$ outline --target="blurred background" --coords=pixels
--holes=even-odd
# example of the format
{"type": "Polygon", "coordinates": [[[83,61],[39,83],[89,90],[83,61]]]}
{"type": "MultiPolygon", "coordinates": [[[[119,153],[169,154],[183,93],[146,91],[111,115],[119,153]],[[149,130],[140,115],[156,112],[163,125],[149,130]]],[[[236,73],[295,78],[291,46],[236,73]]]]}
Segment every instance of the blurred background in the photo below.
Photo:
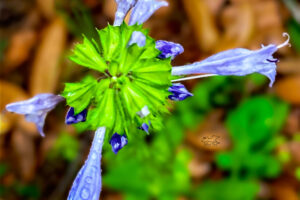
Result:
{"type": "MultiPolygon", "coordinates": [[[[103,173],[103,190],[100,199],[109,200],[173,200],[250,200],[254,199],[279,200],[300,200],[300,188],[300,1],[292,0],[169,0],[169,7],[161,8],[143,25],[149,29],[152,37],[181,43],[186,51],[173,61],[172,65],[179,65],[201,60],[217,52],[238,47],[253,49],[259,49],[262,44],[281,44],[286,38],[281,37],[283,32],[288,32],[291,37],[292,48],[284,47],[273,56],[280,59],[277,69],[278,73],[274,87],[268,88],[268,79],[256,73],[245,77],[215,77],[189,81],[184,83],[195,96],[182,102],[172,103],[172,115],[165,117],[165,129],[133,140],[116,155],[112,153],[109,146],[105,147],[102,163],[103,173]]],[[[45,128],[46,138],[41,138],[33,124],[25,122],[23,116],[7,113],[4,109],[6,104],[28,98],[36,94],[49,92],[59,94],[63,88],[63,83],[79,81],[87,72],[67,59],[75,42],[80,42],[83,34],[94,37],[96,27],[100,29],[113,22],[116,5],[113,0],[0,0],[0,179],[0,200],[35,199],[46,199],[55,200],[66,199],[68,192],[77,173],[87,156],[92,139],[93,133],[82,130],[80,126],[68,126],[63,123],[67,107],[61,104],[48,115],[45,128]]]]}

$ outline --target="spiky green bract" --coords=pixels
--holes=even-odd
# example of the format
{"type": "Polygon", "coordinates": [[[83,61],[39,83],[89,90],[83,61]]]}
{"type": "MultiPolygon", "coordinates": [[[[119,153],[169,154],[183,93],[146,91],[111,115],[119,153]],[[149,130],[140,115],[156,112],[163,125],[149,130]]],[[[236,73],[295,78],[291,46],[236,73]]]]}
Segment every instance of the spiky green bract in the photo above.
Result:
{"type": "Polygon", "coordinates": [[[171,68],[170,59],[158,59],[157,57],[161,52],[155,48],[155,40],[150,37],[145,29],[140,25],[129,26],[124,23],[120,26],[110,26],[98,31],[100,42],[99,44],[84,37],[83,43],[76,45],[74,52],[70,59],[76,63],[99,72],[99,78],[88,77],[78,83],[67,83],[64,91],[62,95],[66,98],[68,105],[75,108],[75,113],[81,112],[84,108],[89,107],[87,119],[81,126],[86,126],[90,129],[95,130],[99,127],[103,126],[107,127],[107,131],[110,135],[116,132],[120,134],[126,134],[130,139],[130,132],[140,127],[142,123],[147,123],[151,120],[151,127],[155,129],[160,129],[161,125],[161,115],[168,112],[166,106],[169,93],[168,89],[171,85],[171,68]],[[146,37],[146,45],[140,48],[137,44],[127,45],[130,39],[133,31],[141,31],[146,37]],[[137,114],[144,106],[148,106],[150,114],[143,118],[137,114]]]}

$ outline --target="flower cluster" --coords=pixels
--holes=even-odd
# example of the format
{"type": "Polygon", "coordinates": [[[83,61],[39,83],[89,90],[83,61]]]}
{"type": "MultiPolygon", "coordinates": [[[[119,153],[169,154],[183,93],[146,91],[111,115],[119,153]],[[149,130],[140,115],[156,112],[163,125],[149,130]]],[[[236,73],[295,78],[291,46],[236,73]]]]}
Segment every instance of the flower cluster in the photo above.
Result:
{"type": "Polygon", "coordinates": [[[193,63],[188,65],[171,67],[171,60],[184,51],[182,45],[171,42],[160,40],[156,41],[148,35],[148,31],[142,28],[142,24],[159,8],[168,5],[165,1],[151,0],[116,0],[118,5],[113,26],[109,25],[101,30],[97,30],[100,43],[84,37],[82,44],[77,44],[70,59],[80,65],[98,73],[97,77],[88,76],[76,83],[66,83],[65,88],[61,95],[47,94],[40,94],[29,100],[10,104],[6,106],[7,110],[13,112],[25,115],[27,120],[35,123],[41,135],[44,136],[43,127],[46,115],[60,102],[65,99],[69,109],[66,116],[65,123],[70,124],[78,123],[92,130],[96,130],[92,146],[88,158],[78,174],[69,193],[68,199],[99,199],[101,188],[101,171],[100,164],[102,147],[104,142],[105,134],[112,148],[115,154],[127,144],[133,129],[140,129],[148,134],[150,130],[160,129],[162,125],[161,116],[169,111],[166,107],[168,100],[180,101],[193,96],[181,83],[174,83],[182,80],[215,75],[232,75],[241,76],[256,72],[267,76],[270,80],[271,87],[275,79],[277,59],[271,57],[278,49],[288,44],[288,40],[284,43],[278,46],[272,44],[255,51],[239,48],[221,52],[202,61],[193,63]],[[172,76],[196,74],[202,74],[173,80],[172,76]],[[128,25],[123,20],[130,10],[132,10],[128,25]]]}

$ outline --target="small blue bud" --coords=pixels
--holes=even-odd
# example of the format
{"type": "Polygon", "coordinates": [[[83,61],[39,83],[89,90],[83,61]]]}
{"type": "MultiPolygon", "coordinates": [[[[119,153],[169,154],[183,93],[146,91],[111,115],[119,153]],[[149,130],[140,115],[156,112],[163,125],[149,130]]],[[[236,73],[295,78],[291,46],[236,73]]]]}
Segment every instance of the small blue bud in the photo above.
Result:
{"type": "Polygon", "coordinates": [[[161,51],[161,53],[158,57],[158,58],[163,59],[171,57],[173,59],[178,55],[182,53],[184,51],[183,47],[179,44],[172,42],[162,40],[158,40],[157,42],[156,40],[156,48],[161,51]]]}
{"type": "MultiPolygon", "coordinates": [[[[141,127],[138,128],[144,131],[148,134],[149,134],[149,125],[146,123],[142,123],[141,127]]],[[[150,122],[149,123],[150,125],[150,122]]]]}
{"type": "Polygon", "coordinates": [[[72,107],[70,107],[68,111],[65,119],[65,123],[68,124],[68,125],[77,123],[86,121],[87,111],[87,109],[85,109],[81,112],[76,115],[74,115],[74,108],[72,107]]]}
{"type": "Polygon", "coordinates": [[[118,153],[118,151],[122,149],[128,142],[126,135],[119,135],[118,133],[114,133],[109,142],[110,143],[112,147],[112,151],[116,154],[118,153]]]}
{"type": "Polygon", "coordinates": [[[188,91],[183,84],[179,83],[176,83],[172,85],[168,90],[168,91],[173,93],[173,94],[169,96],[169,99],[176,101],[181,101],[187,98],[188,97],[193,96],[193,94],[188,91]]]}

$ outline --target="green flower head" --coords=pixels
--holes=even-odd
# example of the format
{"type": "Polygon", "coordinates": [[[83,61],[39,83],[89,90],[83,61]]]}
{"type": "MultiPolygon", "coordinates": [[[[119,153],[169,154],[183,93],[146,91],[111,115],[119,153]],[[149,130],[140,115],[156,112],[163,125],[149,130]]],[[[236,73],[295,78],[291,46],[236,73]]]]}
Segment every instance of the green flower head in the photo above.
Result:
{"type": "Polygon", "coordinates": [[[65,97],[68,105],[74,109],[76,115],[88,107],[88,112],[86,121],[80,124],[94,130],[103,126],[107,128],[107,132],[110,136],[114,133],[125,133],[128,137],[131,130],[140,127],[145,123],[151,122],[151,127],[158,130],[161,126],[161,115],[168,112],[166,107],[167,99],[170,94],[167,89],[171,86],[171,58],[162,59],[157,57],[162,53],[156,48],[155,40],[150,37],[147,30],[143,29],[141,25],[128,26],[125,22],[119,26],[113,26],[109,25],[105,28],[101,30],[97,30],[100,43],[90,40],[84,36],[83,42],[76,45],[73,54],[70,58],[73,62],[96,71],[97,77],[88,76],[78,83],[66,83],[62,96],[65,97]],[[142,33],[145,37],[145,43],[143,46],[130,42],[134,32],[142,33]]]}

